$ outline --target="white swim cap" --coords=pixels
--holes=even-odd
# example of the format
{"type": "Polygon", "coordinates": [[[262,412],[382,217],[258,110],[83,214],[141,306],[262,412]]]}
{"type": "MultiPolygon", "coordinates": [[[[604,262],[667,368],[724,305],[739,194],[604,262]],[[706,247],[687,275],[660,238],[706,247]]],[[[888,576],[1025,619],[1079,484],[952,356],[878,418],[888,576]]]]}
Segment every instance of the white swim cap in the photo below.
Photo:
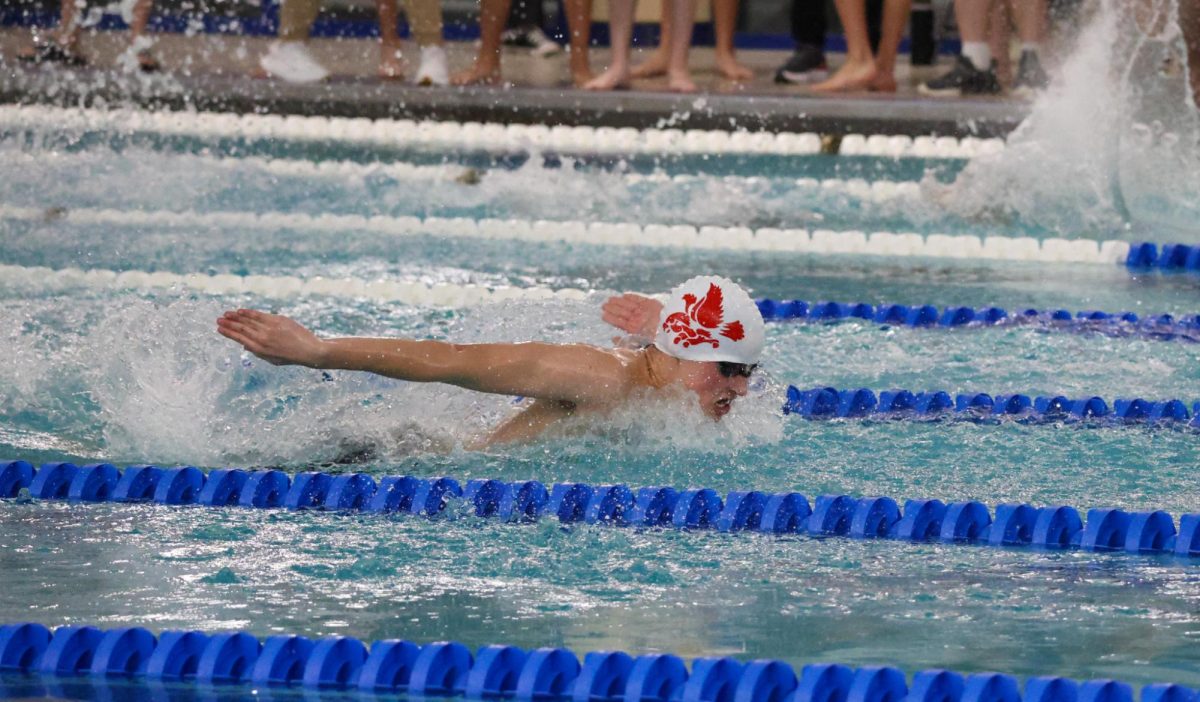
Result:
{"type": "Polygon", "coordinates": [[[662,310],[654,345],[662,352],[683,360],[707,362],[758,363],[764,344],[765,325],[757,306],[742,288],[730,280],[719,276],[696,276],[672,290],[662,310]]]}

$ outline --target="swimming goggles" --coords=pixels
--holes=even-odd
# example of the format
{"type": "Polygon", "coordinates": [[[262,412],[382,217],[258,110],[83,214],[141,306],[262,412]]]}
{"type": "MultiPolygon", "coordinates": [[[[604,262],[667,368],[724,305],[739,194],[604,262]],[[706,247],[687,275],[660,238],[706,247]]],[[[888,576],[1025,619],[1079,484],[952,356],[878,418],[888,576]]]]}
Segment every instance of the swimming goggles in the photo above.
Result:
{"type": "Polygon", "coordinates": [[[721,375],[726,378],[732,378],[736,376],[740,376],[750,378],[752,374],[757,368],[759,364],[749,364],[718,361],[718,368],[721,375]]]}

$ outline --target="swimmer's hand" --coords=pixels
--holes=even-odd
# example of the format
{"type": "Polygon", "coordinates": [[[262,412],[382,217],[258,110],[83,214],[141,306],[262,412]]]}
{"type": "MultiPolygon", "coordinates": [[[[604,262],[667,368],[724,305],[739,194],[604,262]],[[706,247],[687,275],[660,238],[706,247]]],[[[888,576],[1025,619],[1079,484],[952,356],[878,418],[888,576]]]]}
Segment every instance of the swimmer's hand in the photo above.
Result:
{"type": "Polygon", "coordinates": [[[629,334],[652,339],[656,335],[659,319],[663,305],[655,299],[632,293],[626,293],[622,295],[610,297],[602,306],[602,319],[607,323],[629,334]]]}
{"type": "Polygon", "coordinates": [[[327,347],[322,340],[302,325],[287,317],[248,309],[226,311],[217,321],[217,332],[241,345],[248,351],[274,365],[301,365],[314,368],[320,367],[324,361],[327,347]]]}

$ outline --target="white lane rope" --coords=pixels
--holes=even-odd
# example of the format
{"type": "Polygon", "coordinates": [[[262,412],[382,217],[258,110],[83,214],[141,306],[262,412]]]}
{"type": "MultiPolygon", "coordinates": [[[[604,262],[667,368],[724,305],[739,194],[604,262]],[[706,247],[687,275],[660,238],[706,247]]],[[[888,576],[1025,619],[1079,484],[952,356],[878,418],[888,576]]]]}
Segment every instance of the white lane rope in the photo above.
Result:
{"type": "Polygon", "coordinates": [[[799,253],[1004,260],[1055,263],[1115,264],[1124,262],[1130,248],[1128,242],[1017,237],[876,232],[732,227],[566,221],[374,216],[288,213],[143,211],[81,208],[47,210],[0,205],[0,219],[33,222],[58,221],[81,226],[100,225],[125,227],[244,230],[252,231],[363,232],[389,236],[434,236],[519,241],[749,251],[773,251],[799,253]]]}
{"type": "MultiPolygon", "coordinates": [[[[338,180],[386,178],[401,182],[462,182],[469,185],[478,183],[480,179],[509,172],[501,168],[476,168],[454,164],[419,165],[402,162],[363,162],[344,160],[313,161],[301,159],[258,157],[231,157],[185,154],[178,154],[167,157],[182,166],[235,172],[243,174],[256,172],[282,177],[338,180]]],[[[644,173],[613,173],[612,177],[620,179],[631,185],[645,184],[679,186],[714,184],[733,187],[743,187],[791,185],[798,190],[848,196],[866,201],[883,202],[899,199],[920,199],[921,185],[914,181],[865,180],[860,178],[844,179],[785,178],[734,175],[714,176],[687,174],[644,173]]],[[[60,151],[12,154],[12,163],[15,167],[44,165],[67,166],[80,162],[80,155],[60,151]]],[[[546,169],[553,173],[561,173],[560,169],[546,169]]]]}
{"type": "MultiPolygon", "coordinates": [[[[34,105],[0,106],[0,130],[73,130],[155,134],[215,138],[337,142],[406,147],[430,147],[505,152],[529,150],[606,154],[757,154],[808,155],[821,153],[823,143],[819,134],[704,130],[648,129],[578,126],[558,126],[439,121],[423,121],[286,115],[270,115],[121,109],[67,108],[34,105]]],[[[1000,139],[874,135],[847,135],[840,140],[840,155],[964,159],[1003,151],[1005,143],[1000,139]]]]}
{"type": "Polygon", "coordinates": [[[510,300],[583,300],[590,291],[572,288],[554,289],[539,287],[480,286],[442,283],[430,285],[418,282],[345,278],[218,274],[155,272],[134,270],[121,272],[105,269],[50,268],[0,265],[0,289],[53,294],[77,291],[82,289],[108,291],[188,291],[211,295],[251,294],[271,299],[286,299],[314,296],[396,302],[415,306],[461,308],[510,300]]]}

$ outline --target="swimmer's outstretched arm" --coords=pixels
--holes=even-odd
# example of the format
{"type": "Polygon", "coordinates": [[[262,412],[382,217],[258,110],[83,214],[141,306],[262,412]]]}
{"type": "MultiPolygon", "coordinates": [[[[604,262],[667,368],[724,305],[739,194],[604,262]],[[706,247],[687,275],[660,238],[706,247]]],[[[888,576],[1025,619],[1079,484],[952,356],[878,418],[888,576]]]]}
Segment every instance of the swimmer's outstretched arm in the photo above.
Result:
{"type": "Polygon", "coordinates": [[[604,404],[620,399],[631,389],[631,379],[627,366],[619,357],[591,346],[536,343],[454,344],[444,342],[381,338],[350,338],[322,339],[289,317],[244,309],[227,312],[217,320],[218,332],[274,365],[300,365],[315,368],[365,371],[412,382],[442,382],[481,392],[541,398],[576,404],[604,404]]]}

